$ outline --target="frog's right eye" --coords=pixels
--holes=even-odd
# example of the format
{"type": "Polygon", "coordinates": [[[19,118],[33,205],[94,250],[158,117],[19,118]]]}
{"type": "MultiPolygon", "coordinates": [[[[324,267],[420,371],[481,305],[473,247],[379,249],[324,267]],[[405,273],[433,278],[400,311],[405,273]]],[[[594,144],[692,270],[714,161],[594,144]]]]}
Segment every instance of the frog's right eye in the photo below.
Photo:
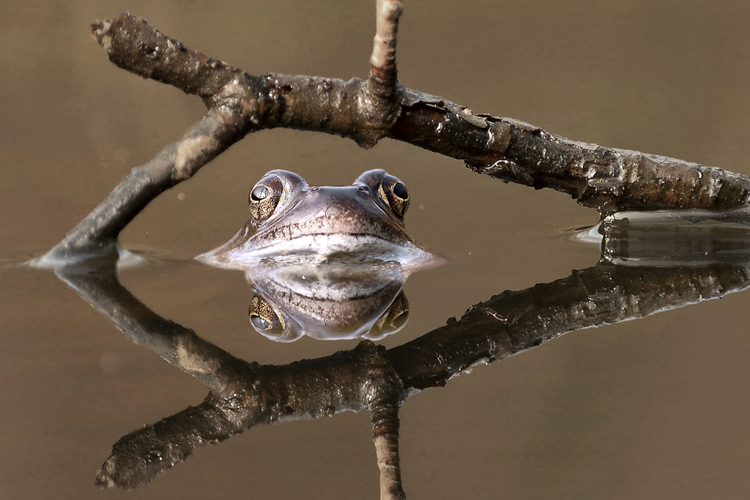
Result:
{"type": "Polygon", "coordinates": [[[269,218],[275,211],[278,206],[284,201],[285,195],[285,191],[284,186],[281,180],[277,175],[272,174],[265,177],[258,182],[250,192],[249,197],[249,206],[253,219],[259,222],[269,218]]]}
{"type": "Polygon", "coordinates": [[[403,219],[405,213],[409,206],[410,200],[408,191],[405,185],[397,178],[386,173],[382,177],[378,191],[378,194],[384,203],[389,207],[391,211],[399,220],[403,219]]]}

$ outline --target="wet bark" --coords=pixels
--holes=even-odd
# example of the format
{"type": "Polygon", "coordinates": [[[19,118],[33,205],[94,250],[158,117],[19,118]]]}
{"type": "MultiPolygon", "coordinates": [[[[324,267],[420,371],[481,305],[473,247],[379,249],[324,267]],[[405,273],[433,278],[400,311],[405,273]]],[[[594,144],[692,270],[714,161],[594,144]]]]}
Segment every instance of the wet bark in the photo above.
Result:
{"type": "Polygon", "coordinates": [[[154,79],[200,97],[209,109],[208,115],[177,143],[164,149],[154,160],[134,170],[98,208],[44,257],[43,262],[50,265],[95,252],[113,243],[122,229],[157,195],[191,176],[213,158],[250,132],[280,127],[327,133],[349,138],[368,149],[385,136],[463,161],[472,170],[495,178],[540,189],[551,188],[568,194],[581,204],[604,213],[626,210],[688,209],[729,210],[750,205],[750,178],[737,174],[676,159],[572,141],[516,120],[475,113],[463,106],[401,86],[397,81],[396,36],[402,5],[398,0],[377,0],[376,31],[368,80],[343,80],[320,77],[276,74],[251,75],[187,47],[140,19],[126,13],[113,20],[94,23],[91,32],[113,63],[142,77],[154,79]]]}

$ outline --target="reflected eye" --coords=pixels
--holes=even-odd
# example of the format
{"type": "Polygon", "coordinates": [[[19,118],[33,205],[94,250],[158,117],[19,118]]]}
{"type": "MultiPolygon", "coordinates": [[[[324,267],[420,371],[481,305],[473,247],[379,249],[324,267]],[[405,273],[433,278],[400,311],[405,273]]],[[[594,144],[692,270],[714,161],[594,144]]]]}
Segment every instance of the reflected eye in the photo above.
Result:
{"type": "Polygon", "coordinates": [[[278,335],[282,333],[286,327],[282,317],[276,314],[276,313],[269,303],[259,296],[254,296],[251,300],[249,308],[249,319],[253,327],[260,333],[278,335]]]}
{"type": "Polygon", "coordinates": [[[389,308],[373,326],[367,338],[378,339],[395,332],[399,330],[408,322],[409,312],[409,304],[403,291],[400,291],[389,308]]]}
{"type": "Polygon", "coordinates": [[[379,192],[380,197],[389,207],[395,216],[399,218],[403,217],[409,205],[409,194],[405,184],[395,177],[387,174],[383,178],[380,185],[379,192]]]}
{"type": "Polygon", "coordinates": [[[269,218],[284,199],[285,195],[284,185],[277,175],[270,175],[260,180],[249,194],[249,204],[252,217],[258,222],[262,221],[269,218]]]}
{"type": "Polygon", "coordinates": [[[270,323],[265,319],[255,314],[250,314],[250,321],[253,326],[257,329],[263,331],[270,327],[270,323]]]}
{"type": "Polygon", "coordinates": [[[390,323],[394,330],[400,329],[407,323],[408,319],[409,313],[408,309],[393,314],[397,314],[391,319],[390,323]]]}

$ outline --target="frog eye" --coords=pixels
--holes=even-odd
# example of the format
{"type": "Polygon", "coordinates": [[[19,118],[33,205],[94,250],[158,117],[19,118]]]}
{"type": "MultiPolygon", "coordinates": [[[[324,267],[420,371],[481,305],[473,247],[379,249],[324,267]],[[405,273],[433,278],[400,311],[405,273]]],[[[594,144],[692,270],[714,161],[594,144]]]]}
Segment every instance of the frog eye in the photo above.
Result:
{"type": "Polygon", "coordinates": [[[285,198],[285,194],[284,185],[279,177],[273,174],[265,177],[258,182],[250,192],[248,199],[251,213],[253,218],[259,222],[269,218],[285,198]]]}
{"type": "Polygon", "coordinates": [[[267,335],[272,335],[277,336],[284,332],[285,327],[285,323],[282,316],[278,315],[267,301],[258,296],[254,296],[251,300],[249,308],[249,319],[253,327],[260,333],[267,335]]]}
{"type": "Polygon", "coordinates": [[[270,192],[266,186],[259,185],[252,190],[250,198],[251,202],[260,202],[265,199],[270,195],[270,192]]]}
{"type": "Polygon", "coordinates": [[[380,197],[392,211],[397,218],[402,218],[407,210],[410,202],[408,190],[404,184],[397,178],[389,174],[385,174],[380,184],[378,192],[380,197]]]}

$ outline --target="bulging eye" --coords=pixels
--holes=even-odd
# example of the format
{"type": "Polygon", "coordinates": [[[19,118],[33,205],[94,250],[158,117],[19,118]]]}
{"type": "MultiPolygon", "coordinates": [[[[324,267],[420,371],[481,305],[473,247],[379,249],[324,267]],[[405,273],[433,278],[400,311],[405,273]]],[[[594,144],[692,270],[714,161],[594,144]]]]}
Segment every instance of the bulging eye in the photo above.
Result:
{"type": "Polygon", "coordinates": [[[410,202],[408,190],[404,184],[397,178],[389,174],[385,174],[382,179],[378,193],[381,198],[391,210],[396,217],[402,218],[407,210],[410,202]]]}
{"type": "Polygon", "coordinates": [[[265,199],[270,195],[270,191],[266,186],[260,185],[254,188],[251,193],[250,202],[260,202],[265,199]]]}
{"type": "Polygon", "coordinates": [[[260,333],[267,335],[280,335],[285,330],[285,324],[283,318],[277,314],[269,303],[259,296],[254,296],[251,300],[249,308],[249,319],[253,327],[260,333]]]}
{"type": "Polygon", "coordinates": [[[285,195],[284,185],[278,176],[272,174],[265,177],[259,181],[251,191],[249,195],[249,205],[252,217],[255,221],[260,222],[269,218],[280,204],[284,201],[285,195]]]}

